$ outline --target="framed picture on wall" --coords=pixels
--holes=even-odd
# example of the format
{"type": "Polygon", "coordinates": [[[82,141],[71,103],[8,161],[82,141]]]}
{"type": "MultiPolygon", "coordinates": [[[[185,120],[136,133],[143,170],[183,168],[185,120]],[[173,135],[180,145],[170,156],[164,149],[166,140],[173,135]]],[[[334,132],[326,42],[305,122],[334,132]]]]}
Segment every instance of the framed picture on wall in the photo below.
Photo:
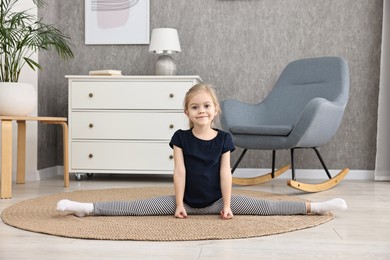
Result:
{"type": "Polygon", "coordinates": [[[150,6],[149,8],[150,0],[85,0],[85,44],[149,44],[149,35],[150,31],[149,24],[150,6]]]}

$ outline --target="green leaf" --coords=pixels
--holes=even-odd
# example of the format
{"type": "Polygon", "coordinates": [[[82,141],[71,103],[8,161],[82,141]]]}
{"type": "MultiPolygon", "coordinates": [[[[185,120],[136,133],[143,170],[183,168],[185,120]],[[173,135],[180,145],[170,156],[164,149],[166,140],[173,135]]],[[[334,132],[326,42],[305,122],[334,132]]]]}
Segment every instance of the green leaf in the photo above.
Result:
{"type": "Polygon", "coordinates": [[[24,59],[29,66],[35,71],[35,68],[37,68],[41,70],[42,70],[42,68],[38,63],[31,59],[24,57],[24,59]]]}

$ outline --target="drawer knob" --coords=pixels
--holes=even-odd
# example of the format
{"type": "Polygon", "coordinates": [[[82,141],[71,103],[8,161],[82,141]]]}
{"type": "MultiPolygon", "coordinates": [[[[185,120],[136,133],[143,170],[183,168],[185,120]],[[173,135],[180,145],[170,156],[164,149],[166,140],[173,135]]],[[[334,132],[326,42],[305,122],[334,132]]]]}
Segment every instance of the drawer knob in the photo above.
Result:
{"type": "Polygon", "coordinates": [[[93,97],[93,93],[89,93],[89,97],[92,98],[93,97]]]}
{"type": "Polygon", "coordinates": [[[175,97],[174,96],[174,94],[172,93],[168,96],[171,98],[175,97]]]}
{"type": "Polygon", "coordinates": [[[171,123],[169,126],[170,129],[173,129],[174,127],[173,123],[172,125],[171,123]]]}
{"type": "Polygon", "coordinates": [[[94,125],[91,123],[89,124],[89,128],[93,128],[94,125]]]}
{"type": "Polygon", "coordinates": [[[89,154],[89,158],[93,158],[93,154],[89,154]]]}
{"type": "Polygon", "coordinates": [[[173,159],[173,155],[171,155],[170,154],[169,159],[173,159]]]}

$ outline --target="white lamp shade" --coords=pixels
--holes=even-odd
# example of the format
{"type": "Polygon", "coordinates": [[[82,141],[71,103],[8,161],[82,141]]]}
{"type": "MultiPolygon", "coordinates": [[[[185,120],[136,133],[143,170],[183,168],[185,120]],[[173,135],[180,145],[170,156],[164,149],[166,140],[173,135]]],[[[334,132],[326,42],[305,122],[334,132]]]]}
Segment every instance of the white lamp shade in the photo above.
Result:
{"type": "Polygon", "coordinates": [[[168,53],[181,52],[181,49],[177,30],[172,28],[156,28],[152,30],[151,39],[149,47],[149,52],[161,54],[162,53],[168,53]]]}

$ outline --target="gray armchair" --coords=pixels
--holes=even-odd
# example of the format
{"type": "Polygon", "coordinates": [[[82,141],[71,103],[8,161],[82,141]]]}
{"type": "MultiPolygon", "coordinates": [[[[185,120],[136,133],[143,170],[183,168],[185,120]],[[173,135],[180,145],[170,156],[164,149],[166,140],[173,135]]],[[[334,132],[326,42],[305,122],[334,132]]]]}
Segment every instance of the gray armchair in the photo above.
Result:
{"type": "Polygon", "coordinates": [[[233,183],[246,185],[260,183],[271,180],[290,168],[289,165],[275,171],[275,162],[276,150],[291,149],[291,163],[292,179],[287,183],[291,187],[311,192],[328,189],[334,186],[343,179],[348,172],[347,167],[334,177],[331,176],[320,154],[316,148],[325,144],[330,140],[337,130],[341,122],[348,99],[349,91],[349,69],[345,60],[338,57],[321,57],[294,61],[288,64],[281,74],[270,94],[261,102],[257,104],[244,103],[237,100],[226,100],[221,103],[222,112],[221,121],[222,128],[231,134],[236,146],[244,149],[242,153],[232,169],[233,174],[248,149],[273,150],[272,163],[272,173],[252,178],[234,178],[233,183]],[[308,184],[296,181],[294,163],[294,150],[300,148],[310,148],[315,151],[329,179],[319,184],[308,184]]]}

